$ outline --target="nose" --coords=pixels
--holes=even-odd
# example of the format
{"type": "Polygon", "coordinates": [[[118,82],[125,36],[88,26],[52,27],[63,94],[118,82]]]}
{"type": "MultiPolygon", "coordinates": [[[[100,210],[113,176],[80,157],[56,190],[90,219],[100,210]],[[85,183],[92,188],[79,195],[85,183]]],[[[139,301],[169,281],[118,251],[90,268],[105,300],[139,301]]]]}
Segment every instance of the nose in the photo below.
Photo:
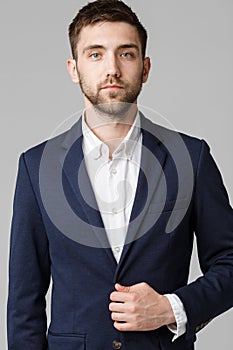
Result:
{"type": "Polygon", "coordinates": [[[117,58],[114,54],[110,54],[107,60],[106,69],[106,74],[107,78],[112,77],[114,77],[119,78],[121,74],[120,69],[119,62],[117,58]]]}

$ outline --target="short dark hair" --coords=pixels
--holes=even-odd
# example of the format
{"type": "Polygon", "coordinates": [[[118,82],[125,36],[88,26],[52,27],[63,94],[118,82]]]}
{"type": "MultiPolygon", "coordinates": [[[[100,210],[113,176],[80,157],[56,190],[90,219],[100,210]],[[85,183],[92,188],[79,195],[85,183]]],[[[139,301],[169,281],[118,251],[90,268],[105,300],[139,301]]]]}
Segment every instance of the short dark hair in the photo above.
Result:
{"type": "Polygon", "coordinates": [[[83,28],[89,25],[93,25],[99,22],[124,22],[130,24],[136,28],[140,39],[142,51],[142,57],[145,58],[147,41],[147,32],[146,30],[139,20],[137,16],[130,7],[120,0],[98,0],[89,3],[82,8],[80,10],[69,26],[69,37],[73,58],[77,61],[77,46],[79,38],[79,35],[82,29],[83,28]]]}

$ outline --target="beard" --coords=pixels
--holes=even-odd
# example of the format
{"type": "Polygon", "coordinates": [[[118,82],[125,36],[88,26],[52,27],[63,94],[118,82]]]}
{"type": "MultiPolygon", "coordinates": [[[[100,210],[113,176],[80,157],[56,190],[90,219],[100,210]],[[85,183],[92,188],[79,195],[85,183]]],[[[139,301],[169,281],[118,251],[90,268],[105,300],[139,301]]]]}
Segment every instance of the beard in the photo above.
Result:
{"type": "Polygon", "coordinates": [[[123,119],[137,99],[141,91],[143,82],[143,73],[139,76],[130,84],[124,82],[117,78],[111,78],[102,83],[97,85],[95,89],[91,86],[87,82],[83,74],[79,73],[79,82],[81,90],[84,95],[91,103],[94,108],[98,114],[106,115],[109,118],[113,120],[119,120],[123,119]],[[109,84],[118,85],[122,87],[122,89],[117,91],[112,91],[106,92],[102,90],[102,87],[109,84]]]}

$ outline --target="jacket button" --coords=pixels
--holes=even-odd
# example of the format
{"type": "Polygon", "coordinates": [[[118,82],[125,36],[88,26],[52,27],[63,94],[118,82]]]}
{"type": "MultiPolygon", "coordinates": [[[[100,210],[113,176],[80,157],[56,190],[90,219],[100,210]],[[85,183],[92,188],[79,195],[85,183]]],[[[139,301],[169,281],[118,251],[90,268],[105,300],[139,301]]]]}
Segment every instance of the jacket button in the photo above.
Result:
{"type": "Polygon", "coordinates": [[[114,340],[112,344],[113,349],[117,350],[120,349],[121,349],[122,345],[122,343],[120,341],[114,340]]]}

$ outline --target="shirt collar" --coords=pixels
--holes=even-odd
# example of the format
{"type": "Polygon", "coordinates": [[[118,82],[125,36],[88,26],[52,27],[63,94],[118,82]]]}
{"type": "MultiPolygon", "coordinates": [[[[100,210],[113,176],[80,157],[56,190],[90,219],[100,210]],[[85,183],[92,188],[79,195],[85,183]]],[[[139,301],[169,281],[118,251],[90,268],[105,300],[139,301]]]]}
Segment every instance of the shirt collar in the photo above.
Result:
{"type": "MultiPolygon", "coordinates": [[[[131,159],[133,155],[134,150],[139,140],[141,133],[141,128],[140,115],[138,111],[137,113],[134,122],[131,127],[125,138],[121,142],[113,154],[113,158],[120,157],[126,157],[127,159],[131,159]]],[[[109,151],[108,146],[99,139],[91,130],[88,126],[85,120],[84,111],[82,117],[82,129],[84,140],[84,155],[89,153],[96,149],[95,155],[95,159],[98,159],[103,156],[109,156],[109,151]]]]}

